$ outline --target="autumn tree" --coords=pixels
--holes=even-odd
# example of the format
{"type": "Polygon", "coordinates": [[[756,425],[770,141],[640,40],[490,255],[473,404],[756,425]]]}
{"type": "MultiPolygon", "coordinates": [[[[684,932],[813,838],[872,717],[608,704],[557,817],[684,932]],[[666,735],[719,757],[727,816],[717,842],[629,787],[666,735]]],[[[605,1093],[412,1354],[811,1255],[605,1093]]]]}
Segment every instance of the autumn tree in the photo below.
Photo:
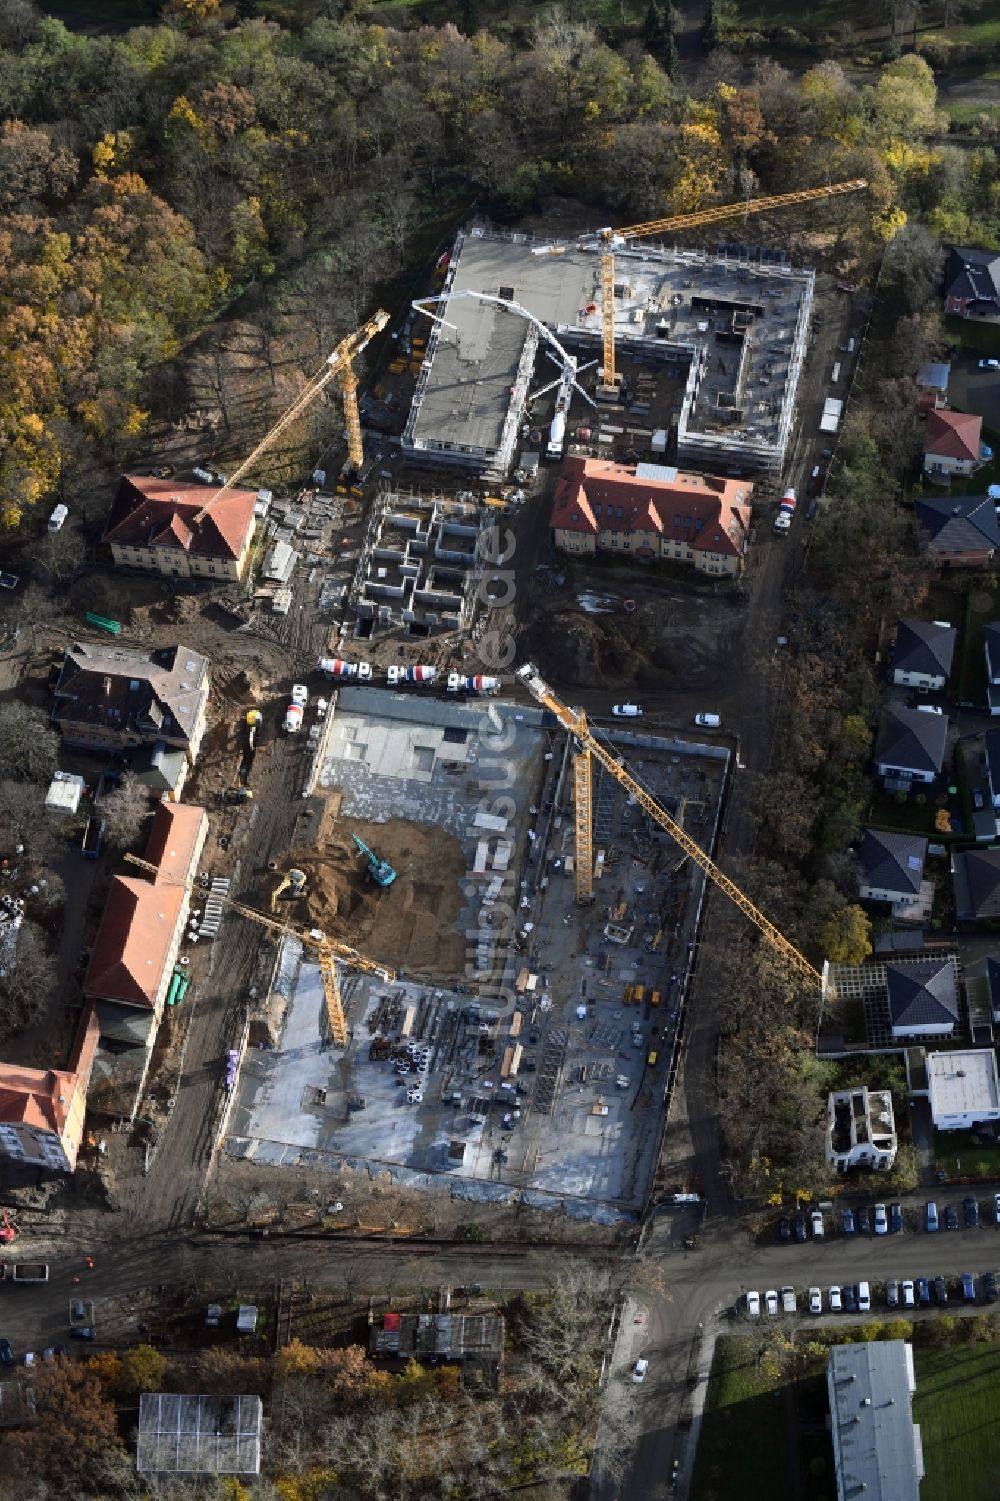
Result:
{"type": "MultiPolygon", "coordinates": [[[[109,1462],[124,1452],[114,1408],[105,1396],[98,1377],[83,1364],[63,1360],[37,1369],[32,1381],[38,1421],[23,1428],[4,1431],[0,1437],[0,1453],[3,1457],[2,1471],[8,1482],[14,1476],[20,1481],[29,1476],[44,1480],[49,1489],[46,1494],[54,1498],[104,1495],[109,1462]]],[[[24,1491],[7,1484],[7,1495],[24,1495],[24,1491]]]]}

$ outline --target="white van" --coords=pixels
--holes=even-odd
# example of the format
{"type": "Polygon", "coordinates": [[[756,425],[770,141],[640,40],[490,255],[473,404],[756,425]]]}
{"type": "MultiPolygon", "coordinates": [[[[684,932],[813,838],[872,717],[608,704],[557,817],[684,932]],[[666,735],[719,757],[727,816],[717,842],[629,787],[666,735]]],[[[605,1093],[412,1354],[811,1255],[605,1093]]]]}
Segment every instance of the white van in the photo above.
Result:
{"type": "Polygon", "coordinates": [[[53,533],[60,531],[68,515],[68,507],[64,504],[60,503],[55,507],[48,520],[48,531],[53,533]]]}
{"type": "Polygon", "coordinates": [[[695,725],[703,728],[718,729],[721,727],[721,716],[714,713],[699,713],[694,716],[694,721],[695,725]]]}
{"type": "Polygon", "coordinates": [[[870,1312],[871,1306],[870,1284],[866,1281],[860,1281],[857,1286],[858,1304],[858,1309],[860,1313],[866,1313],[870,1312]]]}
{"type": "Polygon", "coordinates": [[[612,711],[613,716],[618,717],[640,717],[643,711],[641,707],[635,704],[629,703],[622,704],[613,706],[612,711]]]}

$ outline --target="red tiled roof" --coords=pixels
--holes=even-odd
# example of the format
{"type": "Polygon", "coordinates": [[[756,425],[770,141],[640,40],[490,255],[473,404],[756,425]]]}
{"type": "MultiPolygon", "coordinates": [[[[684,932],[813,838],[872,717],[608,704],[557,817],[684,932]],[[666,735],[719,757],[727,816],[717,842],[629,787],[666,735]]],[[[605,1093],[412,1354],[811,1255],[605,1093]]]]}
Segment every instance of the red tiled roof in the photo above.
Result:
{"type": "Polygon", "coordinates": [[[238,560],[254,525],[255,492],[236,489],[230,491],[215,504],[201,526],[194,525],[194,518],[215,492],[208,486],[180,486],[176,481],[126,475],[122,479],[103,540],[125,546],[158,546],[177,547],[195,555],[238,560]]]}
{"type": "Polygon", "coordinates": [[[982,423],[982,417],[950,410],[938,409],[927,413],[925,453],[960,460],[979,460],[982,423]]]}
{"type": "Polygon", "coordinates": [[[173,803],[160,803],[154,818],[145,853],[145,859],[159,867],[159,878],[182,882],[188,878],[192,859],[201,831],[207,820],[207,815],[203,808],[192,805],[173,803]]]}
{"type": "Polygon", "coordinates": [[[552,528],[595,535],[601,532],[646,533],[658,552],[660,537],[687,543],[693,550],[739,556],[743,553],[750,524],[750,485],[743,481],[676,471],[674,479],[638,478],[633,468],[610,461],[573,456],[565,460],[555,494],[551,519],[552,528]]]}
{"type": "Polygon", "coordinates": [[[183,886],[136,877],[116,875],[113,879],[96,941],[92,951],[84,987],[85,994],[135,1005],[154,1006],[185,893],[183,886]]]}

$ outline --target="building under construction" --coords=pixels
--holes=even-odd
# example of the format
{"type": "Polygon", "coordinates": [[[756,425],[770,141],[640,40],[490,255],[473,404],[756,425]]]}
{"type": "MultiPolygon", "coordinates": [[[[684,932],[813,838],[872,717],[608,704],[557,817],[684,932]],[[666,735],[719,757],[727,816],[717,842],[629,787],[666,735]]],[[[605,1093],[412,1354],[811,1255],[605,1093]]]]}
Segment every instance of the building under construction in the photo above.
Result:
{"type": "MultiPolygon", "coordinates": [[[[615,346],[627,362],[672,376],[675,395],[668,413],[656,413],[640,383],[625,384],[621,401],[589,408],[578,395],[569,438],[612,456],[622,437],[636,454],[673,452],[681,464],[743,473],[781,470],[792,426],[797,387],[805,355],[813,298],[814,272],[789,266],[782,255],[743,245],[721,245],[714,254],[674,247],[632,244],[615,252],[615,346]]],[[[521,234],[504,235],[476,227],[456,239],[442,294],[479,293],[495,299],[451,298],[441,320],[429,324],[426,351],[401,445],[411,459],[494,474],[508,474],[523,447],[533,447],[531,391],[558,374],[559,350],[549,336],[582,363],[601,359],[601,259],[599,245],[562,244],[521,234]],[[546,372],[540,358],[547,348],[553,362],[546,372]]]]}

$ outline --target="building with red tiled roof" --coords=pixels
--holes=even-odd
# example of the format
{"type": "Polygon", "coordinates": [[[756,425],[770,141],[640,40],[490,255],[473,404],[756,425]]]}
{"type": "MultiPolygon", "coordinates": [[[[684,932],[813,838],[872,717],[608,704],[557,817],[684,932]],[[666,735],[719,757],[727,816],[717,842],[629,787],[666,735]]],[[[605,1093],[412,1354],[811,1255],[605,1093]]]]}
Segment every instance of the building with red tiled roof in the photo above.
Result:
{"type": "Polygon", "coordinates": [[[251,555],[257,495],[253,491],[233,489],[216,502],[200,525],[194,519],[215,492],[207,485],[181,485],[177,481],[126,475],[122,479],[104,536],[116,565],[151,570],[173,576],[194,576],[238,580],[244,577],[251,555]]]}
{"type": "Polygon", "coordinates": [[[190,899],[188,884],[194,879],[208,828],[208,817],[201,807],[161,802],[155,816],[146,851],[146,859],[157,866],[157,874],[117,875],[113,878],[85,977],[84,992],[89,998],[148,1009],[157,1020],[161,1015],[187,918],[190,899]]]}
{"type": "Polygon", "coordinates": [[[982,417],[946,409],[928,411],[925,443],[924,468],[928,475],[946,478],[951,475],[970,475],[982,461],[981,448],[982,417]]]}
{"type": "Polygon", "coordinates": [[[749,539],[752,485],[745,481],[683,472],[668,466],[654,464],[624,465],[606,460],[573,456],[564,461],[554,500],[551,521],[556,546],[567,553],[591,556],[602,550],[630,556],[644,563],[666,560],[691,564],[697,571],[737,576],[743,569],[749,539]]]}
{"type": "Polygon", "coordinates": [[[74,1171],[83,1135],[87,1093],[99,1038],[99,1026],[93,1006],[88,1006],[81,1019],[71,1056],[65,1070],[43,1070],[0,1063],[0,1153],[29,1165],[65,1172],[74,1171]]]}

